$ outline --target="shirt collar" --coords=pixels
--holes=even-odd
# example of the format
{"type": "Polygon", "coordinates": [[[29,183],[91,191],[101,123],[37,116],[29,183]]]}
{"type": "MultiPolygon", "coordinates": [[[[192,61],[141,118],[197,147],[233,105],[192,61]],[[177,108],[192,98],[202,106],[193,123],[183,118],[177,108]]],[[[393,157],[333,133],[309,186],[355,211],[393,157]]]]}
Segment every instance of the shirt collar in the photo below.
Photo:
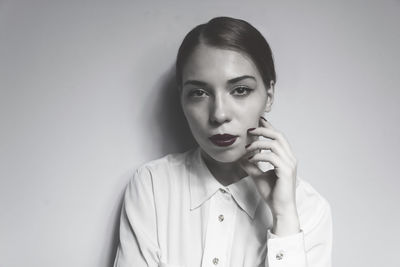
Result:
{"type": "Polygon", "coordinates": [[[224,189],[230,192],[233,198],[240,207],[242,209],[253,219],[258,205],[261,198],[254,182],[250,176],[247,176],[236,182],[227,186],[225,186],[218,182],[211,173],[205,163],[201,155],[200,147],[198,147],[191,156],[189,167],[189,174],[190,206],[190,210],[196,209],[209,199],[220,189],[224,189]]]}

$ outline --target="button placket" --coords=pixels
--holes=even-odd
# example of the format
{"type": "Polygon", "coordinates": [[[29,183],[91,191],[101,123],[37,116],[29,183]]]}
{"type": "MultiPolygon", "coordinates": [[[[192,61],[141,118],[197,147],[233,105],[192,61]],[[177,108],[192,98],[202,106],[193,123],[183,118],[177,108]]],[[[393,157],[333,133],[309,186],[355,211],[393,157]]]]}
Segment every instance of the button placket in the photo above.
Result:
{"type": "Polygon", "coordinates": [[[231,195],[230,193],[227,189],[221,188],[219,189],[222,194],[222,196],[225,200],[230,201],[231,199],[231,195]]]}
{"type": "Polygon", "coordinates": [[[219,187],[219,192],[213,196],[210,203],[209,218],[208,223],[204,250],[203,255],[204,260],[202,266],[203,267],[212,265],[213,266],[229,267],[228,250],[231,245],[236,214],[235,204],[228,200],[231,198],[229,191],[219,187]]]}
{"type": "MultiPolygon", "coordinates": [[[[219,189],[222,194],[223,194],[223,198],[227,200],[230,200],[230,196],[229,192],[225,189],[223,188],[221,188],[219,189]]],[[[220,214],[218,217],[219,222],[223,222],[225,218],[223,214],[220,214]]]]}

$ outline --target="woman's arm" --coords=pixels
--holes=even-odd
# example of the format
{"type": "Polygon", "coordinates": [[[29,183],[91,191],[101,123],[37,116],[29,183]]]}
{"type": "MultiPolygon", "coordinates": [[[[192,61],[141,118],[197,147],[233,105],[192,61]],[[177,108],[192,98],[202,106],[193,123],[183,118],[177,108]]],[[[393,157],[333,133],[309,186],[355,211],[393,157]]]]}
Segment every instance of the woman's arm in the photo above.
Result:
{"type": "MultiPolygon", "coordinates": [[[[241,161],[242,167],[253,179],[261,195],[271,209],[273,220],[272,232],[268,229],[268,256],[266,260],[266,266],[321,267],[330,266],[331,258],[331,244],[332,240],[331,229],[331,216],[329,206],[321,197],[319,203],[310,203],[308,211],[299,215],[298,203],[296,199],[297,179],[297,161],[293,154],[289,144],[283,134],[274,129],[270,123],[261,117],[258,128],[248,130],[250,135],[255,137],[262,136],[267,139],[253,141],[246,147],[248,154],[241,161]],[[257,165],[257,162],[270,162],[275,168],[264,173],[257,165]],[[307,221],[307,229],[303,229],[300,221],[307,221]],[[320,203],[326,203],[319,209],[320,203]],[[269,152],[262,152],[262,150],[269,150],[269,152]],[[302,220],[305,214],[307,218],[302,220]]],[[[313,201],[313,198],[303,198],[305,202],[313,201]]],[[[303,211],[302,206],[299,210],[303,211]]]]}
{"type": "Polygon", "coordinates": [[[298,188],[299,194],[298,200],[300,209],[300,224],[302,229],[300,233],[290,236],[280,237],[268,232],[268,256],[265,265],[266,267],[283,266],[287,267],[291,266],[296,267],[304,266],[311,267],[331,267],[332,237],[332,223],[331,210],[329,204],[309,185],[302,181],[298,188]]]}
{"type": "Polygon", "coordinates": [[[274,235],[285,236],[299,233],[300,229],[296,203],[296,187],[297,161],[292,152],[289,144],[283,134],[274,129],[270,123],[261,116],[259,127],[248,131],[249,135],[255,137],[262,136],[266,138],[262,140],[257,140],[247,145],[246,150],[248,151],[247,158],[241,161],[242,166],[249,175],[252,176],[262,197],[267,203],[271,210],[274,219],[273,230],[274,235]],[[269,162],[275,168],[266,172],[263,172],[255,165],[259,162],[269,162]],[[264,153],[260,150],[269,150],[269,152],[264,153]]]}
{"type": "Polygon", "coordinates": [[[150,171],[147,168],[143,167],[137,170],[127,187],[125,193],[123,205],[121,213],[120,228],[120,240],[114,264],[114,267],[154,267],[158,266],[160,251],[157,244],[156,221],[154,202],[150,171]]]}

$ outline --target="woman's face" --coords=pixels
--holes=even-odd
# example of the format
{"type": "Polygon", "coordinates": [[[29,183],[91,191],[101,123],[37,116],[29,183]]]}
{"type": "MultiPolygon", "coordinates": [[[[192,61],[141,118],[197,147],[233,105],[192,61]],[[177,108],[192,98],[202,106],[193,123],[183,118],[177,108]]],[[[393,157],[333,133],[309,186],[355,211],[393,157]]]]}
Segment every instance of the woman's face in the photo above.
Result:
{"type": "Polygon", "coordinates": [[[184,66],[182,73],[182,83],[181,102],[184,113],[194,137],[202,150],[215,160],[221,162],[233,162],[245,155],[245,145],[250,142],[247,133],[247,129],[258,127],[259,118],[265,111],[269,111],[272,102],[268,99],[266,89],[258,70],[252,61],[241,53],[231,50],[217,48],[200,44],[191,55],[184,66]]]}

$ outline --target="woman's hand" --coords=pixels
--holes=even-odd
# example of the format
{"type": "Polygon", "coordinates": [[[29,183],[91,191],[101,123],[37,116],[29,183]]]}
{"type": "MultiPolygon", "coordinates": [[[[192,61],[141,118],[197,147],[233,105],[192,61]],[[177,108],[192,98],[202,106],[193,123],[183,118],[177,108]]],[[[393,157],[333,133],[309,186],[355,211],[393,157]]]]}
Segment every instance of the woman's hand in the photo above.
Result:
{"type": "Polygon", "coordinates": [[[259,127],[252,130],[249,128],[248,134],[256,140],[247,145],[246,149],[248,153],[240,160],[241,166],[254,180],[261,195],[269,206],[274,218],[274,225],[272,231],[277,235],[283,236],[297,233],[300,231],[299,226],[299,222],[296,205],[296,184],[297,162],[286,139],[281,133],[274,129],[268,121],[261,117],[259,127]],[[274,169],[264,172],[257,166],[256,162],[268,162],[274,166],[274,169]],[[258,140],[257,136],[262,136],[268,139],[258,140]]]}

